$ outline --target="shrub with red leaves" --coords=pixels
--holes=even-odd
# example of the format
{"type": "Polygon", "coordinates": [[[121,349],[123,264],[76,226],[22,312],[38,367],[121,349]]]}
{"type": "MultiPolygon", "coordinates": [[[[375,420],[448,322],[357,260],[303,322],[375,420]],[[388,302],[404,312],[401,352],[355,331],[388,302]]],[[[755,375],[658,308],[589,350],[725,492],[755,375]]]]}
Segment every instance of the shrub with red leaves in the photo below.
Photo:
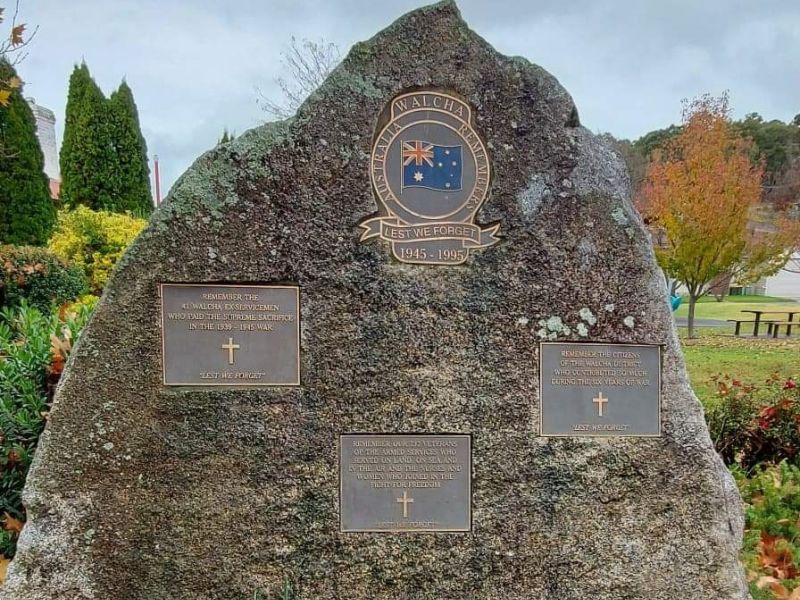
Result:
{"type": "Polygon", "coordinates": [[[718,403],[707,414],[709,429],[716,448],[727,464],[739,464],[742,468],[749,469],[761,462],[776,463],[785,459],[797,465],[800,448],[800,388],[794,378],[787,378],[775,373],[762,384],[750,384],[726,375],[713,378],[717,386],[716,393],[718,403]]]}

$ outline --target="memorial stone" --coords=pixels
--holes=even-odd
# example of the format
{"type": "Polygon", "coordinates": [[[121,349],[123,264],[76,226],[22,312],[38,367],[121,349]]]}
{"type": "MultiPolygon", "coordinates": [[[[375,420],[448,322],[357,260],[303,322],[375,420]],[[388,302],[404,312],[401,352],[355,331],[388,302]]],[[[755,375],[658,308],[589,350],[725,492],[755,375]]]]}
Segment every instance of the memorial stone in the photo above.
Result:
{"type": "Polygon", "coordinates": [[[734,483],[712,446],[698,401],[689,386],[664,284],[647,233],[630,200],[627,172],[618,155],[581,125],[573,99],[554,77],[523,58],[503,56],[466,26],[453,2],[443,2],[411,12],[351,52],[291,120],[260,126],[204,154],[181,178],[119,265],[66,368],[23,495],[29,518],[0,597],[10,600],[206,600],[286,597],[319,600],[632,600],[745,600],[749,595],[737,557],[743,528],[742,508],[734,483]]]}

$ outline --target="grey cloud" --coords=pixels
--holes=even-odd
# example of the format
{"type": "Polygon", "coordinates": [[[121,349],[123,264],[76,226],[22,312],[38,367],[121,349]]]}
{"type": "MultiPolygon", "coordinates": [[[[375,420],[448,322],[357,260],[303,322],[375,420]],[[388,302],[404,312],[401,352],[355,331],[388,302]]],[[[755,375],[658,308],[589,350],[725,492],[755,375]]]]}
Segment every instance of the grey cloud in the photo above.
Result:
{"type": "MultiPolygon", "coordinates": [[[[23,0],[23,19],[41,28],[26,62],[20,67],[29,95],[55,111],[62,127],[68,77],[73,64],[84,57],[102,88],[109,93],[124,76],[134,90],[150,152],[161,156],[164,189],[200,154],[214,144],[224,127],[242,132],[267,118],[256,104],[256,87],[275,96],[274,78],[280,74],[280,52],[291,37],[333,40],[345,53],[351,44],[369,37],[407,11],[423,3],[406,0],[384,4],[369,0],[309,1],[248,0],[226,1],[150,0],[23,0]]],[[[524,56],[551,71],[574,96],[584,124],[591,129],[633,138],[679,119],[681,98],[729,90],[736,115],[756,111],[768,118],[791,119],[800,109],[800,4],[794,0],[750,2],[739,0],[618,1],[586,0],[495,1],[465,0],[458,4],[470,26],[504,53],[524,56]]]]}

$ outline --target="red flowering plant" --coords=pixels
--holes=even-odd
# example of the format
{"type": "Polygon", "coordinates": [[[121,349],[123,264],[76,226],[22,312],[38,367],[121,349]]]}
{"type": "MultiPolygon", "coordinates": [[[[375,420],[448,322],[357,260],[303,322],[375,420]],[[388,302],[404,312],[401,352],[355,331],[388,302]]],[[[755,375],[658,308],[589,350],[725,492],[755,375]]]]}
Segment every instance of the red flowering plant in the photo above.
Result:
{"type": "Polygon", "coordinates": [[[746,383],[726,375],[714,377],[718,402],[706,413],[709,429],[716,448],[727,464],[738,464],[747,471],[760,462],[777,463],[784,459],[797,465],[800,458],[800,387],[795,379],[775,373],[762,384],[746,383]]]}

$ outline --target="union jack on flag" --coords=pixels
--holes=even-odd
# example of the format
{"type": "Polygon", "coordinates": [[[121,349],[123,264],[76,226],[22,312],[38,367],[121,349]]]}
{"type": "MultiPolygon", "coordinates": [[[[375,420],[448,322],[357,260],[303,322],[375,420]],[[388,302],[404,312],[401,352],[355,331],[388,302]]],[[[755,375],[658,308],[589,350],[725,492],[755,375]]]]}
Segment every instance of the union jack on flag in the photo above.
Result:
{"type": "Polygon", "coordinates": [[[459,191],[462,186],[462,145],[450,146],[442,146],[419,140],[412,140],[402,142],[402,158],[403,164],[402,187],[420,187],[438,191],[459,191]]]}
{"type": "Polygon", "coordinates": [[[433,145],[425,142],[417,141],[412,142],[403,142],[403,150],[404,166],[410,165],[412,160],[416,166],[422,165],[424,161],[429,166],[433,166],[432,157],[433,159],[433,145]]]}

